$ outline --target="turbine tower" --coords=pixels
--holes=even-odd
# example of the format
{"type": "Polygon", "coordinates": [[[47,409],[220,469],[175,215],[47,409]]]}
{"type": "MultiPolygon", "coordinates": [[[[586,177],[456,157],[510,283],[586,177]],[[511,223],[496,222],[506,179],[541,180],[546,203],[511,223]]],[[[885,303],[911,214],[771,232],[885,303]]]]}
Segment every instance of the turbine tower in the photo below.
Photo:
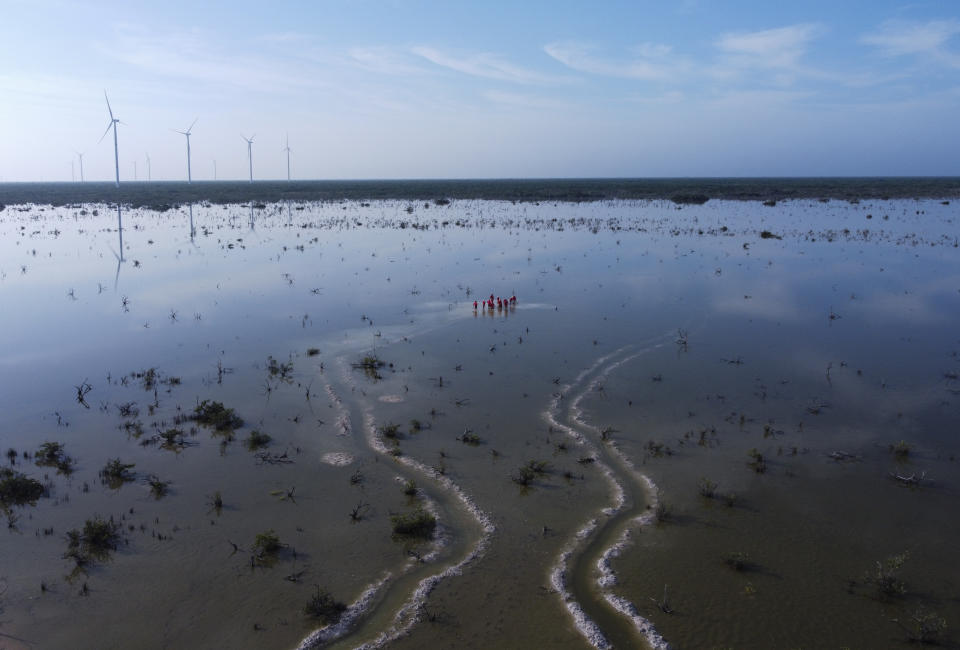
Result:
{"type": "Polygon", "coordinates": [[[187,152],[188,183],[188,184],[192,183],[191,170],[190,138],[192,128],[195,124],[198,119],[197,117],[192,124],[184,131],[180,131],[174,130],[176,132],[182,134],[186,136],[187,152]]]}
{"type": "Polygon", "coordinates": [[[79,152],[75,152],[79,160],[80,182],[84,182],[83,161],[83,157],[84,153],[79,152]]]}
{"type": "Polygon", "coordinates": [[[249,180],[251,184],[253,182],[252,169],[252,144],[255,134],[248,138],[241,133],[242,139],[246,141],[248,146],[249,175],[249,180]]]}
{"type": "Polygon", "coordinates": [[[152,180],[151,167],[151,163],[149,153],[146,153],[145,155],[147,166],[148,177],[147,180],[150,181],[152,180]]]}
{"type": "Polygon", "coordinates": [[[289,183],[291,181],[290,166],[290,152],[291,150],[289,146],[289,136],[287,133],[286,138],[286,144],[285,149],[287,156],[287,179],[289,183]]]}
{"type": "Polygon", "coordinates": [[[117,137],[117,125],[121,121],[115,117],[112,111],[106,91],[104,93],[110,116],[110,121],[104,133],[101,137],[98,143],[105,137],[112,127],[115,147],[115,161],[116,183],[116,187],[119,188],[119,163],[117,137]]]}

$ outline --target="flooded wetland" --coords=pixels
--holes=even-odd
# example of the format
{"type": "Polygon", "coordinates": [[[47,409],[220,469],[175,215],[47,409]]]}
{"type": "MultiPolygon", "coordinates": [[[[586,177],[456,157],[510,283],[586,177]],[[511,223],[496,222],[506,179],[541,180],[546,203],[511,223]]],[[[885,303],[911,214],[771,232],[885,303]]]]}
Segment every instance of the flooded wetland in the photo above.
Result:
{"type": "Polygon", "coordinates": [[[515,201],[457,197],[446,199],[275,200],[120,207],[110,203],[9,204],[0,212],[1,414],[0,648],[229,647],[233,648],[396,647],[910,648],[922,642],[960,646],[960,440],[960,227],[957,201],[938,198],[741,200],[655,199],[515,201]]]}

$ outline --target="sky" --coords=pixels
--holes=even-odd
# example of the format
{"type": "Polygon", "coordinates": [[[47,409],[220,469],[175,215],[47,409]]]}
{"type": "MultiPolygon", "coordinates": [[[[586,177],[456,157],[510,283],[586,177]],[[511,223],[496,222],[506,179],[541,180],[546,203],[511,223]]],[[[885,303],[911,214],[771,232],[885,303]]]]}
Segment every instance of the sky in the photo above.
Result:
{"type": "Polygon", "coordinates": [[[248,178],[246,136],[251,137],[254,179],[286,179],[288,137],[292,179],[960,175],[960,1],[896,2],[885,0],[808,0],[786,3],[763,0],[550,0],[499,1],[356,0],[187,2],[0,0],[0,181],[80,181],[80,152],[86,181],[114,179],[113,133],[99,140],[110,123],[104,91],[118,119],[120,181],[151,180],[186,180],[186,137],[175,132],[193,125],[190,145],[194,180],[248,178]]]}

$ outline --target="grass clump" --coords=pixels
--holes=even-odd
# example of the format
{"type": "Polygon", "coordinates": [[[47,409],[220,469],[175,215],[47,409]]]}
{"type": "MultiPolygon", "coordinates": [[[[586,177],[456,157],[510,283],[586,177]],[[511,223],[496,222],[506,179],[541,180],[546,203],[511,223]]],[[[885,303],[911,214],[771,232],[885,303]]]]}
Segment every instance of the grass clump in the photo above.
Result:
{"type": "Polygon", "coordinates": [[[404,483],[403,493],[408,496],[415,496],[417,493],[417,486],[414,480],[409,480],[404,483]]]}
{"type": "Polygon", "coordinates": [[[345,604],[336,600],[331,594],[317,585],[316,592],[307,603],[304,608],[304,612],[307,617],[316,620],[325,625],[331,625],[335,624],[339,621],[342,614],[347,608],[345,604]]]}
{"type": "Polygon", "coordinates": [[[909,551],[890,556],[881,561],[876,561],[874,571],[866,575],[864,579],[867,583],[872,584],[880,595],[884,597],[900,596],[906,593],[906,586],[899,576],[899,572],[903,565],[909,558],[909,551]]]}
{"type": "Polygon", "coordinates": [[[73,470],[73,459],[65,453],[63,444],[58,442],[44,442],[34,455],[35,464],[39,466],[55,467],[59,473],[69,475],[73,470]]]}
{"type": "Polygon", "coordinates": [[[903,459],[908,457],[911,451],[911,445],[907,442],[901,439],[900,441],[889,446],[890,451],[895,457],[903,459]]]}
{"type": "Polygon", "coordinates": [[[748,453],[750,460],[747,465],[757,473],[765,473],[766,469],[766,462],[762,453],[759,452],[756,448],[752,448],[748,453]]]}
{"type": "Polygon", "coordinates": [[[170,482],[161,480],[155,475],[150,475],[147,480],[150,487],[151,493],[155,499],[159,500],[168,494],[170,482]]]}
{"type": "Polygon", "coordinates": [[[947,628],[947,623],[945,619],[935,612],[919,607],[911,613],[906,623],[898,619],[892,619],[907,631],[910,641],[926,645],[939,645],[941,637],[947,628]]]}
{"type": "Polygon", "coordinates": [[[5,508],[14,505],[18,506],[35,503],[38,499],[46,494],[46,488],[40,482],[10,468],[0,468],[0,504],[5,508]]]}
{"type": "Polygon", "coordinates": [[[390,516],[394,536],[426,539],[430,539],[436,527],[436,517],[422,508],[417,508],[416,510],[406,513],[394,514],[390,516]]]}
{"type": "Polygon", "coordinates": [[[363,371],[366,376],[373,381],[377,381],[383,378],[379,371],[382,368],[387,364],[375,355],[366,355],[358,362],[352,364],[352,367],[363,371]]]}
{"type": "Polygon", "coordinates": [[[193,416],[190,418],[205,426],[211,427],[218,431],[231,431],[242,426],[244,421],[236,415],[233,409],[227,408],[220,402],[209,400],[203,400],[199,405],[195,407],[193,416]]]}
{"type": "Polygon", "coordinates": [[[717,483],[705,477],[701,477],[698,481],[697,485],[698,493],[705,498],[713,498],[716,494],[717,483]]]}
{"type": "Polygon", "coordinates": [[[117,489],[127,482],[134,480],[135,474],[130,471],[136,464],[127,464],[122,462],[118,457],[109,461],[100,472],[101,481],[112,489],[117,489]]]}
{"type": "Polygon", "coordinates": [[[176,451],[181,450],[189,444],[184,437],[184,433],[181,429],[171,428],[158,434],[157,438],[160,442],[160,447],[165,450],[176,451]]]}
{"type": "Polygon", "coordinates": [[[380,431],[383,436],[389,439],[394,440],[398,440],[400,436],[399,424],[390,423],[381,427],[380,431]]]}
{"type": "Polygon", "coordinates": [[[263,433],[257,430],[253,430],[245,440],[244,443],[248,450],[252,451],[260,449],[269,445],[273,438],[269,434],[263,433]]]}
{"type": "Polygon", "coordinates": [[[210,497],[208,503],[213,511],[218,515],[220,514],[224,506],[221,492],[218,490],[210,497]]]}
{"type": "Polygon", "coordinates": [[[256,557],[261,560],[275,557],[283,547],[278,535],[272,529],[258,534],[257,533],[252,549],[256,557]]]}
{"type": "Polygon", "coordinates": [[[465,431],[460,438],[461,442],[468,445],[477,446],[481,444],[481,438],[476,434],[471,431],[465,431]]]}
{"type": "Polygon", "coordinates": [[[537,477],[546,474],[549,469],[549,463],[545,461],[540,461],[532,459],[519,468],[511,477],[514,482],[525,487],[530,485],[537,477]]]}
{"type": "Polygon", "coordinates": [[[121,525],[112,519],[104,519],[98,515],[91,519],[87,519],[82,530],[73,529],[67,532],[68,549],[64,557],[75,559],[78,566],[86,563],[92,558],[102,560],[109,556],[110,552],[116,550],[121,539],[120,535],[121,525]]]}
{"type": "Polygon", "coordinates": [[[278,361],[271,356],[268,356],[267,363],[267,368],[271,377],[277,377],[283,380],[290,380],[293,368],[293,364],[292,361],[284,363],[278,361]]]}
{"type": "Polygon", "coordinates": [[[729,567],[737,571],[744,571],[751,567],[749,556],[746,552],[739,551],[727,553],[723,559],[724,563],[729,567]]]}

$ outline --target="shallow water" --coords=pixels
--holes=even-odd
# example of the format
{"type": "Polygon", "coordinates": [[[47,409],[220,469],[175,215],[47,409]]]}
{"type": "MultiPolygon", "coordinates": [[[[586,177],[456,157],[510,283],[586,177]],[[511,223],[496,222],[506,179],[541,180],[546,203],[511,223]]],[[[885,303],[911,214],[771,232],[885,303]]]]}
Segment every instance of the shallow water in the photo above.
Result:
{"type": "Polygon", "coordinates": [[[49,483],[49,498],[11,509],[0,543],[0,639],[11,647],[296,647],[318,628],[302,612],[317,584],[352,607],[341,626],[319,635],[338,648],[389,643],[397,647],[630,646],[657,638],[638,629],[648,620],[672,647],[909,647],[909,634],[898,624],[921,607],[946,619],[948,644],[960,619],[957,537],[958,441],[960,258],[956,207],[936,201],[710,203],[680,208],[666,201],[566,204],[460,201],[444,206],[384,201],[269,204],[265,207],[196,205],[166,212],[124,210],[121,250],[115,206],[6,208],[0,215],[2,449],[17,451],[12,468],[49,483]],[[124,522],[118,551],[72,575],[65,534],[96,514],[124,522]],[[439,535],[417,544],[391,537],[390,515],[420,504],[437,513],[439,535]],[[230,441],[193,422],[174,423],[206,399],[221,401],[246,421],[230,441]],[[876,562],[905,550],[904,595],[884,596],[865,577],[876,562]],[[68,477],[27,458],[45,441],[61,441],[77,465],[68,477]],[[255,536],[271,529],[286,546],[272,563],[250,562],[255,536]],[[136,464],[134,480],[114,490],[97,476],[109,458],[136,464]],[[471,304],[491,292],[520,298],[515,308],[475,312],[471,304]],[[188,443],[174,451],[144,441],[177,425],[188,443]],[[526,488],[511,480],[530,459],[550,463],[526,488]],[[260,458],[242,442],[254,428],[274,438],[260,458]],[[367,354],[387,362],[375,379],[351,366],[367,354]],[[151,368],[180,381],[146,388],[136,374],[151,368]],[[151,473],[170,483],[168,496],[155,500],[145,482],[151,473]],[[704,476],[717,484],[718,499],[701,497],[697,485],[704,476]],[[633,604],[635,622],[611,608],[609,598],[633,604]],[[651,480],[670,515],[660,524],[653,518],[656,495],[651,480]],[[623,540],[605,564],[611,572],[602,586],[597,563],[623,540]],[[724,562],[734,552],[749,556],[741,571],[724,562]],[[748,466],[750,449],[763,455],[765,472],[748,466]],[[396,442],[381,435],[389,423],[401,425],[396,442]],[[910,448],[903,458],[889,450],[902,439],[910,448]],[[225,504],[219,514],[209,503],[218,490],[225,504]],[[91,387],[82,404],[74,397],[84,381],[91,387]],[[666,585],[671,615],[658,609],[666,585]],[[404,482],[415,481],[419,495],[404,495],[404,482]],[[919,478],[906,486],[889,474],[919,478]]]}

